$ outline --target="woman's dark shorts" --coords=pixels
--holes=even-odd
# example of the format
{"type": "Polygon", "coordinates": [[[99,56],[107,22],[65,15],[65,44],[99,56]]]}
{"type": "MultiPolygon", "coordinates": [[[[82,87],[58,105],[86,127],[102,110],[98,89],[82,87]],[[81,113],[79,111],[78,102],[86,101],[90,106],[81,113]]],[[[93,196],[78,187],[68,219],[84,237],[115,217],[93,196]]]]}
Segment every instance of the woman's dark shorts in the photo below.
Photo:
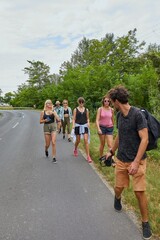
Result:
{"type": "MultiPolygon", "coordinates": [[[[79,131],[80,127],[78,126],[76,127],[75,128],[75,135],[80,135],[79,131]]],[[[88,134],[88,127],[85,127],[85,131],[84,134],[88,134]]]]}
{"type": "Polygon", "coordinates": [[[108,127],[100,126],[101,132],[102,130],[102,135],[113,135],[113,129],[115,128],[111,127],[108,127]]]}

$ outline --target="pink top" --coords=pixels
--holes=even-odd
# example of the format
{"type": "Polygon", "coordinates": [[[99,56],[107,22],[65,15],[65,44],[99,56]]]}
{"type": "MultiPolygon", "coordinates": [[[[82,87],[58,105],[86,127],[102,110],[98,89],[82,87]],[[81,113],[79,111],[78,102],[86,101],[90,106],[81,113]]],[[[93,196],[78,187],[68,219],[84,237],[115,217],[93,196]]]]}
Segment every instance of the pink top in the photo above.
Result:
{"type": "Polygon", "coordinates": [[[112,110],[111,108],[106,110],[104,108],[100,108],[100,114],[99,125],[102,126],[109,127],[113,127],[112,116],[112,110]]]}

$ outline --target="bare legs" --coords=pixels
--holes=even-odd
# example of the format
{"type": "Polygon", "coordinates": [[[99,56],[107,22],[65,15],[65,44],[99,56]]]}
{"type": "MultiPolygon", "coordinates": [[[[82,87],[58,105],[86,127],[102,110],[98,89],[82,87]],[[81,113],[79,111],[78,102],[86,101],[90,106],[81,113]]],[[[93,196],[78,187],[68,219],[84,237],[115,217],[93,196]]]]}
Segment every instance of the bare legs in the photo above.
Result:
{"type": "Polygon", "coordinates": [[[52,157],[55,157],[56,155],[56,132],[52,132],[51,134],[44,134],[45,140],[45,151],[48,151],[49,145],[50,147],[50,142],[52,142],[52,157]]]}
{"type": "Polygon", "coordinates": [[[110,149],[112,148],[113,140],[113,135],[105,135],[99,134],[100,143],[99,152],[101,158],[103,155],[105,144],[106,142],[109,150],[110,149]]]}
{"type": "MultiPolygon", "coordinates": [[[[147,199],[144,191],[136,191],[134,192],[136,197],[138,201],[140,211],[142,219],[142,222],[148,222],[148,208],[147,199]]],[[[121,196],[122,192],[124,188],[115,187],[115,195],[118,200],[121,196]]]]}
{"type": "MultiPolygon", "coordinates": [[[[84,142],[87,158],[90,154],[89,153],[89,147],[88,138],[88,134],[84,134],[83,138],[84,136],[84,142]]],[[[79,145],[80,141],[81,140],[80,135],[76,135],[75,149],[77,149],[78,145],[79,145]]]]}

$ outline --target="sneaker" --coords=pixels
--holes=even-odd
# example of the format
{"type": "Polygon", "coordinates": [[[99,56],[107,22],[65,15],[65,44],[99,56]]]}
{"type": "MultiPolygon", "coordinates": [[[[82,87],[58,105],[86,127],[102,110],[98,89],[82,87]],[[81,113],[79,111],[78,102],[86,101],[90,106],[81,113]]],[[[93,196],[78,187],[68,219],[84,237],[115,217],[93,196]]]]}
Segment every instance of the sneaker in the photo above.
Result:
{"type": "Polygon", "coordinates": [[[88,163],[91,163],[92,161],[92,160],[90,156],[88,156],[87,159],[88,163]]]}
{"type": "Polygon", "coordinates": [[[45,150],[45,154],[47,158],[49,154],[48,155],[48,150],[45,150]]]}
{"type": "Polygon", "coordinates": [[[65,139],[65,135],[63,135],[63,139],[65,139]]]}
{"type": "Polygon", "coordinates": [[[152,237],[152,233],[151,228],[148,222],[142,222],[142,227],[143,235],[143,239],[147,240],[151,238],[152,237]]]}
{"type": "Polygon", "coordinates": [[[58,163],[57,162],[56,158],[53,158],[52,162],[54,163],[58,163]]]}
{"type": "Polygon", "coordinates": [[[74,156],[77,157],[78,156],[78,152],[76,148],[74,151],[74,156]]]}
{"type": "Polygon", "coordinates": [[[122,210],[121,199],[122,198],[117,199],[115,195],[114,203],[114,207],[116,211],[120,212],[122,210]]]}

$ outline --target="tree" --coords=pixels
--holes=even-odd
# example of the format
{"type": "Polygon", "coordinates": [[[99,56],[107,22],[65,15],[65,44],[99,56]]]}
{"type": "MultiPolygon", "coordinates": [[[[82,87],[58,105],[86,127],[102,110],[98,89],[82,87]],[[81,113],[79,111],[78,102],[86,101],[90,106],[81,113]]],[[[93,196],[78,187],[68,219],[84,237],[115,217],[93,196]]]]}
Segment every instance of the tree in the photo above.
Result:
{"type": "Polygon", "coordinates": [[[15,95],[11,92],[9,92],[5,94],[4,97],[4,102],[10,104],[11,104],[11,102],[15,95]]]}
{"type": "Polygon", "coordinates": [[[50,76],[50,67],[42,62],[38,61],[29,61],[28,59],[28,63],[30,63],[30,67],[25,67],[23,71],[24,71],[25,74],[28,74],[29,78],[27,81],[29,86],[32,87],[36,87],[37,89],[41,89],[43,87],[47,84],[52,82],[53,76],[50,76]]]}

